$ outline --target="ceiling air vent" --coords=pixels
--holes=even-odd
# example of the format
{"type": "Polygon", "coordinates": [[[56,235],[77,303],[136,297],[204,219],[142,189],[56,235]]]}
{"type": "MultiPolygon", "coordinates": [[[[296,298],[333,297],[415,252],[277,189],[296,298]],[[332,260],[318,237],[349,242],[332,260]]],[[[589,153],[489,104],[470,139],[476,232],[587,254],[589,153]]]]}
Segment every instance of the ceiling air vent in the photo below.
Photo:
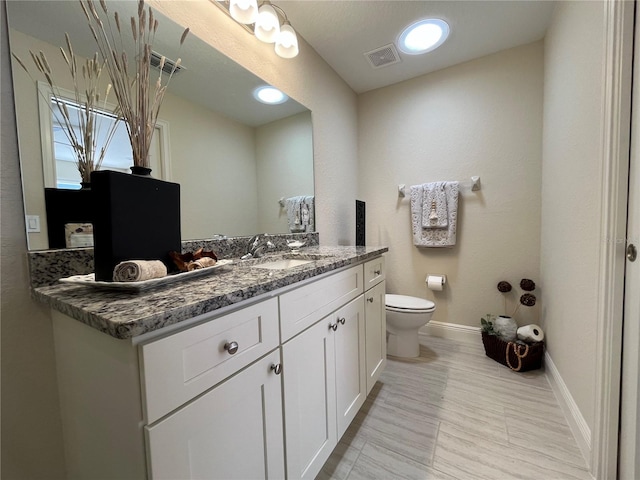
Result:
{"type": "Polygon", "coordinates": [[[364,54],[370,64],[374,68],[379,68],[394,64],[399,63],[401,60],[395,47],[393,44],[390,44],[371,51],[364,54]]]}
{"type": "MultiPolygon", "coordinates": [[[[150,65],[155,68],[159,69],[161,62],[162,55],[152,51],[151,56],[150,65]]],[[[173,70],[175,66],[175,62],[170,59],[165,57],[165,62],[162,69],[163,73],[170,74],[173,70]]],[[[175,69],[174,75],[179,73],[186,68],[181,65],[175,69]]]]}

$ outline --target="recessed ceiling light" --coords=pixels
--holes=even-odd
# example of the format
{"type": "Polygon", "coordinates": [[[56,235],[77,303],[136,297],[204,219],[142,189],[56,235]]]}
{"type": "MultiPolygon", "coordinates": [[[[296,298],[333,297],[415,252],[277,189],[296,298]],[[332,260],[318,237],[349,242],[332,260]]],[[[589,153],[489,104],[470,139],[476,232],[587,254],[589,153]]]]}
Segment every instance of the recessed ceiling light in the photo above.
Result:
{"type": "Polygon", "coordinates": [[[284,103],[288,100],[288,96],[279,90],[274,87],[268,86],[263,86],[257,88],[254,92],[254,97],[262,103],[272,105],[284,103]]]}
{"type": "Polygon", "coordinates": [[[417,22],[406,28],[399,37],[398,48],[404,53],[413,55],[426,53],[433,50],[441,45],[447,39],[449,32],[449,25],[444,21],[440,19],[426,19],[417,22]]]}

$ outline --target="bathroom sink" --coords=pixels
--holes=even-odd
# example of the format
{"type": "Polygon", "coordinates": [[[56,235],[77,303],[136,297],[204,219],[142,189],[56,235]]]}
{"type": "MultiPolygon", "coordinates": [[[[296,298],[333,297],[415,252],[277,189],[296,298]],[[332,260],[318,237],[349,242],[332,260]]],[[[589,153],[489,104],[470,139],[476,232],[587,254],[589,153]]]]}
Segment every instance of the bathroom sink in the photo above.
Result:
{"type": "Polygon", "coordinates": [[[284,258],[276,260],[269,261],[262,263],[258,263],[251,266],[254,268],[258,268],[275,270],[279,270],[292,268],[307,264],[313,262],[314,260],[291,258],[284,258]]]}

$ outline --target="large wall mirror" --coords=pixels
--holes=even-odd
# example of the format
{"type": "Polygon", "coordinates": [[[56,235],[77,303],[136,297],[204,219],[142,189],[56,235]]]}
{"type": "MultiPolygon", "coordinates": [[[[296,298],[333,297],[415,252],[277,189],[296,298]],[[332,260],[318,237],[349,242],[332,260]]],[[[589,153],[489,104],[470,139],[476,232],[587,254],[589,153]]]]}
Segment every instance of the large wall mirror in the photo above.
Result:
{"type": "MultiPolygon", "coordinates": [[[[182,48],[178,45],[183,28],[154,11],[160,23],[153,50],[172,59],[181,58],[184,69],[172,79],[160,113],[161,132],[156,137],[153,160],[157,166],[154,176],[179,183],[181,187],[182,239],[210,238],[216,234],[235,236],[251,235],[259,232],[286,233],[290,230],[283,198],[314,195],[311,111],[292,99],[277,105],[265,105],[254,100],[253,91],[266,83],[190,33],[182,48]]],[[[69,33],[76,56],[90,57],[96,52],[94,42],[78,2],[65,0],[7,2],[11,51],[30,66],[29,50],[44,52],[53,70],[64,71],[59,47],[63,45],[65,32],[69,33]]],[[[40,232],[28,232],[29,249],[36,250],[48,248],[44,188],[52,184],[46,167],[52,160],[55,124],[49,132],[43,130],[41,116],[51,114],[42,106],[37,84],[14,61],[13,74],[25,207],[25,215],[39,217],[40,232]]],[[[117,10],[124,19],[135,15],[136,2],[107,0],[110,11],[117,10]]],[[[72,90],[71,78],[60,87],[72,90]]]]}

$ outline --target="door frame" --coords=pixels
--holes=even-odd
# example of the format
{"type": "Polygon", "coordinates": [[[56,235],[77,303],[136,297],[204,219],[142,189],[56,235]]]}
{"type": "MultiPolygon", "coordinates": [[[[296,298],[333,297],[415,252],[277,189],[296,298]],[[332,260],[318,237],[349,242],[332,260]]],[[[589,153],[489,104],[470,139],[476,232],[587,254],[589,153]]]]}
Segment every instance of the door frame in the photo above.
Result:
{"type": "Polygon", "coordinates": [[[597,479],[616,479],[617,473],[622,338],[627,205],[627,191],[629,167],[631,92],[635,1],[631,0],[605,0],[604,5],[604,61],[603,76],[604,92],[603,101],[601,195],[602,215],[599,257],[595,399],[595,418],[591,452],[591,473],[597,479]]]}

